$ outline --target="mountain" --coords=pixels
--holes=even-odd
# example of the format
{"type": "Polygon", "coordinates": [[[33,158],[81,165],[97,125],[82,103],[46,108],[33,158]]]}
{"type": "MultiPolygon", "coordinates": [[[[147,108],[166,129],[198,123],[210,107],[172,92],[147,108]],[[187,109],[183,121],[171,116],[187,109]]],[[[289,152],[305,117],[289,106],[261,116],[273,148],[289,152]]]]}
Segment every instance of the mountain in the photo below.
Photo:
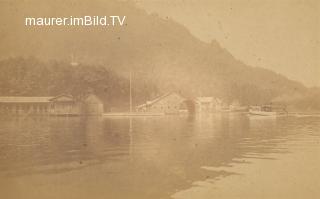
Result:
{"type": "MultiPolygon", "coordinates": [[[[117,72],[124,77],[128,77],[129,71],[133,71],[133,87],[137,80],[144,80],[147,84],[157,85],[158,90],[150,95],[152,96],[172,90],[177,90],[190,97],[201,96],[216,96],[227,102],[238,100],[243,104],[258,104],[267,103],[284,95],[291,96],[298,94],[304,97],[311,91],[302,84],[291,80],[284,76],[263,68],[248,66],[234,57],[216,41],[209,43],[202,42],[196,38],[183,26],[168,18],[163,19],[155,14],[148,15],[144,10],[138,8],[131,1],[99,0],[87,1],[83,0],[57,1],[25,0],[27,1],[9,1],[1,2],[1,18],[0,41],[0,55],[2,59],[12,56],[34,56],[42,60],[61,60],[65,62],[70,61],[70,55],[74,54],[78,62],[88,65],[102,65],[117,72]],[[27,27],[23,25],[25,17],[83,16],[84,15],[126,15],[125,25],[120,27],[63,27],[59,26],[51,27],[27,27]]],[[[139,96],[142,93],[134,93],[139,96]]]]}

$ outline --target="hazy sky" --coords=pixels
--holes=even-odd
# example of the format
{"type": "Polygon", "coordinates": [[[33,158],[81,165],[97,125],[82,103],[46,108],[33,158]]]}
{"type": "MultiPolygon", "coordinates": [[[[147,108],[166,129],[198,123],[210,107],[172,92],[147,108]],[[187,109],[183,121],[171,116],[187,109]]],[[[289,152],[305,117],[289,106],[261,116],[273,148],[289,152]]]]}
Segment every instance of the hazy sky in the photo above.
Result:
{"type": "Polygon", "coordinates": [[[291,79],[298,80],[304,83],[308,86],[320,86],[320,52],[319,48],[320,30],[320,0],[134,0],[137,4],[148,12],[156,12],[162,17],[169,17],[186,26],[195,36],[204,41],[209,42],[214,38],[220,43],[222,47],[226,48],[237,58],[250,65],[268,68],[285,75],[291,79]]]}

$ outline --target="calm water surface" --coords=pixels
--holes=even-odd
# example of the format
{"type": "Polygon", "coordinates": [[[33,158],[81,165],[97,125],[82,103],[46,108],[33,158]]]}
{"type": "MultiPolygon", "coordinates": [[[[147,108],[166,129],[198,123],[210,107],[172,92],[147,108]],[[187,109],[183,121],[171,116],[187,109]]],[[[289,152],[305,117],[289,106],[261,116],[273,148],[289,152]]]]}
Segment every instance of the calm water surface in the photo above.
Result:
{"type": "Polygon", "coordinates": [[[320,117],[290,117],[270,118],[251,117],[241,114],[213,114],[194,117],[181,116],[120,118],[96,118],[32,117],[0,118],[0,190],[1,198],[10,199],[88,199],[128,199],[191,198],[195,199],[228,198],[242,198],[246,199],[263,198],[283,199],[290,198],[320,198],[320,117]]]}

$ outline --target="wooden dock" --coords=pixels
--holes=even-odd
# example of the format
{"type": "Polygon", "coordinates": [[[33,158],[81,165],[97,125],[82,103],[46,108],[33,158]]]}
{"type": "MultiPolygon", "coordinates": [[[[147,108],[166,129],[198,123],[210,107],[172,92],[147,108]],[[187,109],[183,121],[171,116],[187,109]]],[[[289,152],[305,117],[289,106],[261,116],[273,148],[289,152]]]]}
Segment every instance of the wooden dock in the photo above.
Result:
{"type": "Polygon", "coordinates": [[[161,116],[165,115],[165,113],[157,112],[152,113],[154,112],[110,112],[108,113],[104,113],[103,116],[108,117],[128,117],[145,116],[161,116]]]}

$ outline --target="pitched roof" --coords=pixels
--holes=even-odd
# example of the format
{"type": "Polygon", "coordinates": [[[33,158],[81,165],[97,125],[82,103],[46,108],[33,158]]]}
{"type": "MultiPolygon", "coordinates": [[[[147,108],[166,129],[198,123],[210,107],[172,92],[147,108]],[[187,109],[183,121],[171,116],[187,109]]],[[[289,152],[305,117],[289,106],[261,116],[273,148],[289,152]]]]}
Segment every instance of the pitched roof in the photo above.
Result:
{"type": "Polygon", "coordinates": [[[170,92],[168,93],[167,93],[156,98],[150,101],[147,101],[146,105],[151,105],[155,103],[168,96],[172,94],[175,94],[182,97],[180,98],[183,98],[181,95],[175,92],[170,92]]]}
{"type": "Polygon", "coordinates": [[[142,108],[148,105],[145,103],[140,105],[135,106],[135,108],[142,108]]]}
{"type": "Polygon", "coordinates": [[[74,101],[74,100],[73,96],[65,94],[62,94],[55,97],[53,97],[49,100],[51,101],[55,101],[66,102],[74,101]]]}
{"type": "Polygon", "coordinates": [[[91,94],[87,96],[84,101],[87,103],[98,103],[98,104],[102,103],[100,99],[95,95],[93,94],[91,94]]]}
{"type": "Polygon", "coordinates": [[[16,96],[2,96],[4,97],[0,97],[0,103],[49,103],[50,101],[53,97],[32,97],[16,96]]]}
{"type": "Polygon", "coordinates": [[[213,102],[213,97],[198,97],[197,96],[196,101],[201,102],[213,102]]]}
{"type": "Polygon", "coordinates": [[[35,97],[17,96],[0,96],[0,103],[48,103],[52,101],[56,101],[65,102],[74,101],[74,98],[70,95],[63,94],[53,97],[53,96],[35,97]]]}

